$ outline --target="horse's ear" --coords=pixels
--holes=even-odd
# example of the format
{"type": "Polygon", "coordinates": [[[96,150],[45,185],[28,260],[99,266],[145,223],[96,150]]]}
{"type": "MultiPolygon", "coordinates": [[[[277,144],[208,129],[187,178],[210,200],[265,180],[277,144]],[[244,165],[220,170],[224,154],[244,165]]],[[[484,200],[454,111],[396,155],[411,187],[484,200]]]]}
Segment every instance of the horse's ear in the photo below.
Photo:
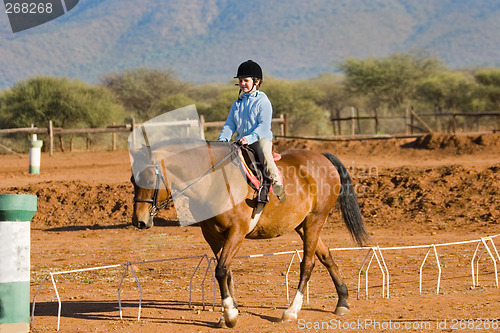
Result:
{"type": "Polygon", "coordinates": [[[147,147],[143,145],[141,148],[137,149],[133,147],[131,147],[129,148],[129,152],[132,158],[133,162],[139,161],[143,161],[150,158],[149,156],[145,154],[145,151],[148,151],[144,148],[147,147]]]}
{"type": "Polygon", "coordinates": [[[133,157],[131,158],[135,160],[135,158],[138,154],[139,150],[134,148],[135,147],[129,147],[129,154],[133,157]]]}

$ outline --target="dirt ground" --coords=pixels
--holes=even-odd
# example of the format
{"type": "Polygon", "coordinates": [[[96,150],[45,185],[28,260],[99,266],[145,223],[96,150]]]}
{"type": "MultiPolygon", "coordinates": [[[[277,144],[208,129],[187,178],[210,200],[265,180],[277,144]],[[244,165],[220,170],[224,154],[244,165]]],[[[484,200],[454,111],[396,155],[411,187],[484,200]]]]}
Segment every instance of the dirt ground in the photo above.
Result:
{"type": "MultiPolygon", "coordinates": [[[[350,315],[335,317],[336,292],[326,270],[318,262],[312,276],[309,288],[309,303],[304,304],[297,323],[280,323],[281,312],[288,306],[286,280],[288,267],[291,298],[298,282],[299,262],[293,251],[302,249],[297,234],[290,234],[273,240],[245,241],[238,256],[286,252],[280,255],[236,259],[232,266],[240,314],[237,326],[233,330],[215,327],[221,312],[219,296],[204,254],[212,255],[198,227],[177,227],[173,210],[164,211],[151,230],[139,230],[131,226],[132,192],[128,151],[115,151],[59,153],[52,157],[42,154],[41,175],[28,175],[28,157],[20,158],[14,155],[0,155],[0,193],[29,193],[38,195],[38,210],[31,224],[31,299],[47,274],[86,268],[132,263],[143,294],[141,316],[137,321],[140,290],[131,271],[127,270],[121,289],[123,319],[120,319],[117,292],[125,266],[54,275],[62,305],[60,332],[288,332],[341,330],[354,332],[403,331],[411,332],[498,331],[500,326],[500,290],[496,285],[494,263],[485,251],[479,262],[479,285],[473,287],[471,263],[478,242],[436,247],[440,264],[432,251],[422,269],[422,294],[419,290],[420,269],[429,248],[387,249],[382,252],[389,274],[389,298],[383,298],[383,276],[375,259],[368,272],[369,290],[365,288],[366,265],[362,271],[358,294],[358,273],[368,250],[335,250],[333,254],[350,292],[350,315]],[[138,262],[173,258],[183,259],[144,263],[138,262]],[[436,291],[440,267],[441,271],[439,295],[436,291]]],[[[419,139],[328,142],[301,140],[280,140],[276,142],[278,151],[301,148],[333,153],[343,161],[353,178],[365,222],[374,244],[382,248],[462,242],[500,234],[500,134],[464,135],[433,135],[419,139]]],[[[36,297],[36,309],[32,327],[32,332],[52,332],[56,330],[58,305],[55,291],[49,278],[36,297]]],[[[321,236],[331,249],[355,247],[338,212],[333,211],[321,236]]],[[[500,237],[493,239],[498,249],[500,237]]]]}

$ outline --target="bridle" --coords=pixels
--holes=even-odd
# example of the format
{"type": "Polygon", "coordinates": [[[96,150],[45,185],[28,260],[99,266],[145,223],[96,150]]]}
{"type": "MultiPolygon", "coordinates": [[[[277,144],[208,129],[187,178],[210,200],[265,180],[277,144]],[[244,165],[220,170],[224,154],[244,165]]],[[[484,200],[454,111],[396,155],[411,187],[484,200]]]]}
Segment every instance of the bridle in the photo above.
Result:
{"type": "MultiPolygon", "coordinates": [[[[232,142],[230,152],[223,157],[220,161],[215,164],[196,180],[174,195],[170,194],[168,198],[164,201],[160,203],[159,200],[159,195],[160,185],[163,184],[168,191],[167,182],[161,171],[160,166],[155,156],[151,154],[154,160],[154,164],[149,165],[147,168],[155,168],[155,184],[152,198],[148,199],[136,198],[135,195],[133,199],[134,203],[150,203],[151,205],[149,212],[150,216],[153,217],[157,215],[160,211],[166,207],[176,199],[181,196],[193,186],[198,183],[202,180],[209,174],[217,169],[225,161],[237,152],[240,148],[238,144],[232,142]]],[[[210,144],[209,147],[210,150],[210,144]]]]}
{"type": "Polygon", "coordinates": [[[155,157],[155,164],[149,166],[146,168],[155,168],[155,174],[156,176],[154,189],[153,193],[153,197],[149,199],[136,198],[135,195],[133,199],[134,203],[150,203],[151,205],[149,210],[149,214],[153,217],[157,215],[160,210],[168,206],[174,199],[171,194],[163,203],[159,203],[159,192],[160,184],[162,183],[168,191],[167,183],[161,171],[158,163],[155,157]]]}

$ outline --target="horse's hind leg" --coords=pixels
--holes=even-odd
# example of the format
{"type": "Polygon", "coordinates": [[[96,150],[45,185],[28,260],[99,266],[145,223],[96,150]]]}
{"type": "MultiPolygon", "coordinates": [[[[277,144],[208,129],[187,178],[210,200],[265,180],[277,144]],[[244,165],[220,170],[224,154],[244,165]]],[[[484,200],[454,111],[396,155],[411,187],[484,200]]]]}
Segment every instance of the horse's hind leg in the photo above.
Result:
{"type": "Polygon", "coordinates": [[[343,281],[342,277],[339,271],[337,266],[334,261],[330,251],[320,238],[317,245],[316,251],[316,255],[320,261],[327,269],[334,283],[338,296],[338,300],[336,308],[334,313],[337,315],[343,315],[349,313],[349,307],[347,303],[348,293],[347,287],[343,281]]]}
{"type": "MultiPolygon", "coordinates": [[[[320,237],[318,240],[315,252],[316,255],[320,261],[327,269],[334,283],[338,296],[338,300],[336,308],[334,313],[338,315],[343,315],[349,313],[349,307],[347,303],[348,295],[348,290],[338,269],[338,267],[334,261],[330,251],[324,243],[320,237]]],[[[297,228],[296,230],[303,240],[304,238],[303,229],[297,228]]]]}
{"type": "Polygon", "coordinates": [[[283,312],[282,321],[292,321],[297,320],[298,311],[300,310],[302,306],[304,293],[314,267],[314,256],[319,237],[319,234],[326,218],[322,218],[318,216],[310,215],[306,219],[296,230],[301,236],[304,246],[303,258],[300,265],[300,278],[298,287],[294,299],[288,308],[283,312]]]}

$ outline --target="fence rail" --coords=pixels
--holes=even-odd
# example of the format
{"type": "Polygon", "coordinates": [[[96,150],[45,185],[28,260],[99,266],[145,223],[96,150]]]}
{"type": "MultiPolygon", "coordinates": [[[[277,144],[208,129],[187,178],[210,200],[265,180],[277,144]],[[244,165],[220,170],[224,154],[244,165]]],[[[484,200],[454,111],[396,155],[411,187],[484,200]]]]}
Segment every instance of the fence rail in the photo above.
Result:
{"type": "MultiPolygon", "coordinates": [[[[473,119],[469,129],[464,129],[464,131],[472,131],[472,127],[475,126],[475,131],[479,131],[479,119],[486,117],[490,117],[497,120],[489,123],[489,126],[496,126],[496,130],[500,130],[500,112],[461,113],[457,112],[439,112],[418,114],[411,108],[406,108],[404,115],[359,115],[359,110],[351,107],[349,116],[340,117],[340,116],[330,118],[333,126],[335,135],[342,135],[342,123],[348,122],[351,137],[361,133],[361,126],[360,121],[364,120],[373,121],[374,133],[379,133],[381,128],[381,122],[385,120],[404,120],[404,127],[399,134],[412,135],[416,132],[425,133],[439,132],[442,125],[446,123],[446,130],[452,133],[456,133],[458,129],[458,118],[469,118],[473,119]],[[433,121],[432,125],[430,120],[433,121]]],[[[495,127],[490,129],[495,131],[495,127]]]]}
{"type": "MultiPolygon", "coordinates": [[[[82,135],[110,133],[112,134],[112,150],[116,150],[116,133],[129,133],[142,124],[136,124],[133,118],[131,124],[115,125],[115,124],[102,128],[82,128],[66,129],[58,127],[54,127],[52,121],[49,121],[48,128],[40,128],[32,126],[25,128],[20,128],[0,129],[0,135],[5,134],[25,133],[30,134],[45,134],[49,136],[48,149],[51,156],[53,155],[54,147],[54,137],[58,135],[61,145],[62,150],[63,148],[62,135],[82,135]]],[[[201,137],[204,138],[204,133],[207,128],[215,128],[224,126],[224,121],[209,122],[205,122],[203,115],[200,115],[200,122],[191,120],[173,122],[149,125],[147,126],[186,126],[186,128],[195,127],[200,127],[201,137]]],[[[273,124],[278,124],[280,129],[280,136],[286,136],[288,133],[288,115],[282,115],[278,118],[271,119],[273,124]]],[[[0,146],[12,152],[9,148],[2,145],[0,146]]],[[[87,147],[89,144],[87,141],[87,147]]]]}
{"type": "MultiPolygon", "coordinates": [[[[403,115],[359,115],[359,111],[352,107],[350,111],[350,116],[345,117],[334,117],[330,118],[333,126],[334,136],[322,137],[310,136],[304,137],[290,136],[289,129],[289,116],[283,113],[280,117],[272,119],[272,123],[279,125],[279,131],[276,136],[282,138],[301,138],[337,141],[363,139],[382,139],[391,137],[412,137],[434,132],[443,132],[456,133],[459,125],[458,119],[472,119],[472,121],[464,121],[460,131],[465,133],[478,132],[482,133],[489,132],[500,132],[500,112],[462,113],[453,112],[437,113],[426,113],[418,114],[411,108],[407,108],[403,115]],[[383,121],[399,121],[403,120],[403,124],[399,124],[399,130],[392,128],[388,131],[381,131],[383,121]],[[373,121],[373,130],[366,131],[366,121],[373,121]],[[342,123],[348,123],[348,131],[342,131],[342,123]],[[491,117],[482,122],[484,126],[480,126],[480,118],[491,117]],[[379,134],[382,132],[388,132],[394,134],[379,134]],[[362,131],[361,121],[364,125],[362,131]],[[445,127],[444,131],[441,127],[445,127]]],[[[49,121],[49,126],[45,128],[32,127],[24,128],[0,129],[0,135],[5,134],[23,133],[48,135],[49,139],[47,145],[49,153],[53,156],[54,146],[54,138],[58,137],[62,151],[64,151],[63,135],[87,135],[87,150],[91,143],[89,135],[111,133],[111,149],[116,150],[117,133],[129,133],[142,124],[136,124],[133,119],[130,124],[116,125],[115,124],[102,128],[82,128],[66,129],[58,127],[54,127],[52,121],[49,121]]],[[[183,125],[188,129],[194,127],[200,129],[202,139],[206,130],[212,128],[221,128],[225,121],[206,122],[202,114],[199,121],[187,120],[183,123],[178,122],[174,125],[183,125]]],[[[0,148],[15,154],[10,148],[0,144],[0,148]]],[[[73,138],[71,138],[69,150],[73,150],[73,138]]],[[[169,123],[160,126],[168,126],[173,124],[169,123]]]]}

